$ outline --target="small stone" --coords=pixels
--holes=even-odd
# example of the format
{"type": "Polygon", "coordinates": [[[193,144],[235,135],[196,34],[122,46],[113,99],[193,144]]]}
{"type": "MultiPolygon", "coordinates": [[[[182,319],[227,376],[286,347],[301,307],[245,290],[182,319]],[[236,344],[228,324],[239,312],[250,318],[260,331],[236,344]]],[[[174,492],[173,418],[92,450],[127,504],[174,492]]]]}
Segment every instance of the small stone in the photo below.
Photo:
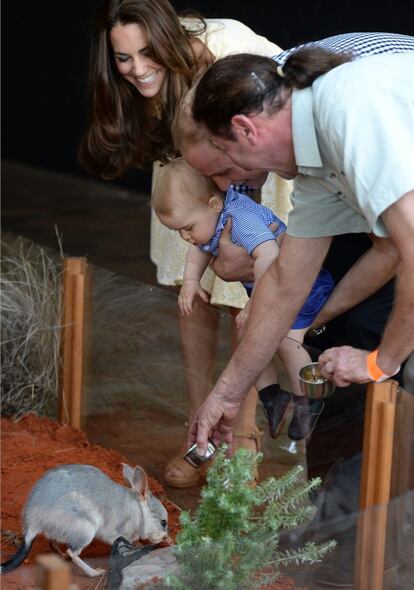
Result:
{"type": "Polygon", "coordinates": [[[122,583],[119,590],[135,590],[141,584],[145,584],[155,577],[161,579],[165,578],[169,574],[177,574],[179,566],[173,553],[173,547],[168,547],[157,549],[146,555],[122,570],[122,583]]]}

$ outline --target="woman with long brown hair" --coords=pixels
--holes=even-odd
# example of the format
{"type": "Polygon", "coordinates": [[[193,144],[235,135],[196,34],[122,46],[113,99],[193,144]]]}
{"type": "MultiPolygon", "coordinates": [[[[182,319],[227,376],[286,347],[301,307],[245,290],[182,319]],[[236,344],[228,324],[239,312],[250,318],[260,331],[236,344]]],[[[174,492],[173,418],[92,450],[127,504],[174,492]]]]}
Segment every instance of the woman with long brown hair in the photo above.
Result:
{"type": "MultiPolygon", "coordinates": [[[[280,48],[238,21],[226,19],[204,19],[195,14],[179,18],[167,0],[107,0],[97,18],[91,49],[90,70],[90,90],[91,112],[89,125],[81,144],[79,155],[81,164],[90,172],[106,179],[117,178],[131,168],[140,168],[147,162],[154,162],[154,183],[158,174],[162,174],[162,166],[177,155],[171,135],[171,126],[175,111],[196,77],[218,58],[234,53],[250,52],[271,57],[281,52],[280,48]]],[[[190,403],[190,420],[206,397],[212,377],[218,315],[201,303],[192,318],[180,318],[184,362],[190,403]],[[200,338],[200,327],[209,327],[207,338],[200,338]]],[[[162,226],[153,215],[151,229],[151,258],[157,267],[157,281],[164,285],[181,285],[187,246],[174,232],[162,226]]],[[[247,297],[240,283],[224,283],[209,269],[204,278],[204,287],[210,294],[210,303],[226,306],[238,310],[244,307],[247,297]]],[[[259,436],[255,424],[256,394],[253,389],[241,413],[236,431],[236,445],[257,449],[259,436]]],[[[280,217],[285,218],[289,207],[289,184],[275,175],[271,175],[262,189],[262,202],[271,207],[280,217]]],[[[168,484],[178,487],[187,487],[198,483],[201,475],[182,460],[181,450],[167,466],[165,476],[168,484]]],[[[240,169],[240,182],[247,177],[246,171],[240,169]]]]}

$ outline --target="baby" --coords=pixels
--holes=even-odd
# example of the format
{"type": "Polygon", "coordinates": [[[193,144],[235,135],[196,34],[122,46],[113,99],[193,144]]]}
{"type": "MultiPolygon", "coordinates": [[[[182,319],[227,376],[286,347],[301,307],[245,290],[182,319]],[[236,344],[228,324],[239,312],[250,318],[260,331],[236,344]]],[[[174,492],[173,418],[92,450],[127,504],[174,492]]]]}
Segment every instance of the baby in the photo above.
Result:
{"type": "MultiPolygon", "coordinates": [[[[249,296],[254,295],[254,285],[278,256],[280,243],[287,226],[268,208],[255,202],[246,195],[229,188],[224,199],[222,193],[211,179],[203,176],[189,166],[181,157],[168,163],[153,190],[152,205],[161,223],[170,229],[178,231],[183,239],[191,244],[187,254],[183,282],[178,301],[182,314],[191,314],[196,296],[208,302],[208,295],[202,288],[200,282],[204,272],[212,257],[219,254],[219,238],[230,216],[232,220],[231,235],[232,242],[245,248],[254,261],[254,283],[243,283],[249,296]]],[[[260,374],[255,384],[269,424],[270,435],[274,438],[278,436],[285,421],[289,408],[293,406],[292,419],[288,428],[288,436],[293,440],[303,439],[311,433],[323,408],[323,400],[310,400],[301,394],[298,375],[300,368],[310,362],[310,357],[302,344],[305,333],[324,304],[333,288],[333,281],[329,273],[322,269],[313,286],[312,290],[286,338],[280,344],[277,354],[286,367],[293,390],[293,394],[280,388],[273,362],[260,374]]],[[[242,335],[248,317],[250,300],[237,317],[237,325],[242,335]]]]}

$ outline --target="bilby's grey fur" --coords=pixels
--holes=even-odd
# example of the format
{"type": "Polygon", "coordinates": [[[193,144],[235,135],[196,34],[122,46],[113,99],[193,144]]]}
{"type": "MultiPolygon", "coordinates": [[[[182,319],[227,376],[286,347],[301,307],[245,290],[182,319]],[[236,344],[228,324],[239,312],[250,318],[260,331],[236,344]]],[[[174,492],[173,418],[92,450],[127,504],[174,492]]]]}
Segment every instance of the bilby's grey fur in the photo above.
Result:
{"type": "Polygon", "coordinates": [[[67,555],[90,576],[101,575],[105,570],[93,569],[80,559],[80,552],[96,538],[111,544],[120,536],[128,540],[147,539],[153,543],[159,543],[168,537],[167,524],[167,511],[160,501],[150,493],[145,471],[139,466],[133,468],[128,465],[123,464],[123,475],[130,488],[117,484],[99,469],[90,465],[70,464],[57,467],[48,471],[40,478],[31,491],[23,512],[24,543],[15,556],[1,566],[1,573],[6,573],[14,569],[23,562],[29,552],[34,539],[39,534],[45,535],[49,540],[68,544],[67,555]]]}

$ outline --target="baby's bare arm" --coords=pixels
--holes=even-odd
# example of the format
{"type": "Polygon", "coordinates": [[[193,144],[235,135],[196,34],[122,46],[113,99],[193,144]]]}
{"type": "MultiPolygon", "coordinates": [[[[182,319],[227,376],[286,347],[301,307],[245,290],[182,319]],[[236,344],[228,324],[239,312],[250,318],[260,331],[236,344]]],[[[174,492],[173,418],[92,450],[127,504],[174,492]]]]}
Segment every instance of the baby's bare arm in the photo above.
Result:
{"type": "Polygon", "coordinates": [[[254,274],[255,284],[259,281],[262,276],[272,263],[275,261],[279,254],[279,246],[276,240],[269,240],[264,242],[258,246],[254,249],[251,255],[255,259],[254,266],[254,274]]]}
{"type": "Polygon", "coordinates": [[[200,281],[207,267],[211,257],[210,253],[205,253],[201,251],[198,247],[194,245],[190,245],[187,254],[184,272],[184,282],[187,280],[195,280],[200,281]]]}
{"type": "Polygon", "coordinates": [[[184,273],[183,282],[178,299],[178,303],[181,313],[188,315],[192,313],[194,300],[197,297],[201,298],[205,303],[209,303],[209,294],[203,290],[200,284],[200,281],[205,270],[208,265],[210,259],[210,255],[202,252],[195,245],[190,245],[187,255],[184,273]]]}
{"type": "MultiPolygon", "coordinates": [[[[255,248],[252,253],[252,257],[255,259],[254,266],[254,271],[255,285],[251,297],[253,297],[255,288],[259,280],[265,272],[278,256],[279,254],[279,246],[276,240],[269,240],[264,242],[255,248]]],[[[239,314],[237,317],[236,324],[239,330],[244,330],[249,316],[251,299],[250,299],[243,310],[239,314]]]]}

